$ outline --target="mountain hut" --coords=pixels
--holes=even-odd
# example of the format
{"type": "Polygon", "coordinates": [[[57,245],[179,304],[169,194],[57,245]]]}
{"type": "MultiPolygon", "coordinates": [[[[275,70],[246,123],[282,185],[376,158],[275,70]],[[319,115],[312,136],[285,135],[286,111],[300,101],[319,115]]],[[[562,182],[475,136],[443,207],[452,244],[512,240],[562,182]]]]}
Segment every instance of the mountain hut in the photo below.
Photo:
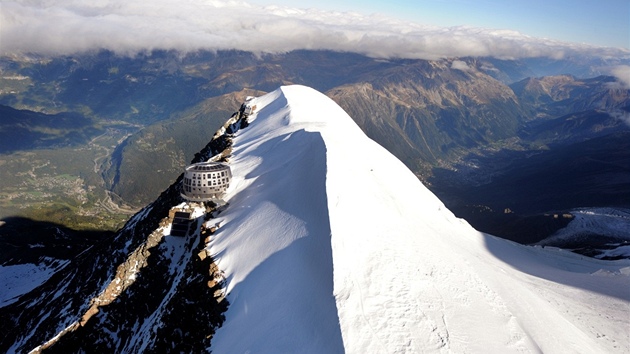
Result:
{"type": "Polygon", "coordinates": [[[203,162],[187,166],[184,173],[182,197],[189,201],[193,201],[198,202],[216,200],[222,198],[230,184],[232,176],[230,167],[227,164],[219,162],[203,162]]]}

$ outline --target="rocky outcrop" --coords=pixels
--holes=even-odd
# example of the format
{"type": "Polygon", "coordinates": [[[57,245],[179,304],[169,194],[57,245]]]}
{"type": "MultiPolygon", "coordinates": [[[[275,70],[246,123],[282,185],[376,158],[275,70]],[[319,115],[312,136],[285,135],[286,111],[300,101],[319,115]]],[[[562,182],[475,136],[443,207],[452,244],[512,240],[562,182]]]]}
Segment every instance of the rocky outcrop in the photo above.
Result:
{"type": "MultiPolygon", "coordinates": [[[[0,352],[22,351],[71,353],[84,352],[199,352],[208,347],[214,331],[224,320],[223,313],[227,307],[222,288],[222,275],[211,256],[205,253],[205,241],[219,225],[210,219],[222,210],[212,203],[200,204],[185,204],[181,198],[181,176],[154,201],[131,218],[124,227],[113,236],[77,256],[41,286],[22,296],[18,302],[0,309],[1,325],[0,352]],[[169,236],[174,208],[188,208],[192,213],[188,235],[184,237],[169,236]],[[197,257],[202,252],[206,257],[197,257]]],[[[238,111],[213,139],[193,158],[193,163],[213,158],[225,161],[229,156],[232,134],[246,122],[247,116],[238,111]]]]}

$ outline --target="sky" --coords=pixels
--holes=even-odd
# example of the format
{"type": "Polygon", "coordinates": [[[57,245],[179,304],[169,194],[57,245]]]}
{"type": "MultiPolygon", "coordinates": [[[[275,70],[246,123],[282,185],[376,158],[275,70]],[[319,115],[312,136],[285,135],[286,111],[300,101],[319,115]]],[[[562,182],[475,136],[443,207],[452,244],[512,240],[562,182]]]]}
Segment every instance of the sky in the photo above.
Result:
{"type": "Polygon", "coordinates": [[[541,0],[521,1],[476,0],[388,1],[302,1],[296,6],[285,0],[154,0],[150,2],[138,0],[103,0],[93,1],[69,0],[0,0],[0,55],[16,53],[67,54],[92,50],[105,49],[128,55],[156,49],[173,49],[183,51],[238,49],[256,52],[285,52],[297,49],[320,49],[355,52],[379,58],[437,59],[446,57],[491,56],[502,58],[548,57],[561,58],[577,53],[616,58],[630,56],[629,44],[630,0],[555,0],[548,3],[541,0]]]}
{"type": "MultiPolygon", "coordinates": [[[[325,1],[301,0],[298,6],[306,8],[310,7],[341,11],[354,11],[367,14],[378,13],[424,24],[448,27],[461,25],[486,28],[515,30],[527,35],[578,43],[626,48],[630,49],[630,0],[387,0],[361,0],[325,1]]],[[[289,6],[296,1],[278,0],[251,0],[252,3],[267,5],[274,3],[289,6]]]]}

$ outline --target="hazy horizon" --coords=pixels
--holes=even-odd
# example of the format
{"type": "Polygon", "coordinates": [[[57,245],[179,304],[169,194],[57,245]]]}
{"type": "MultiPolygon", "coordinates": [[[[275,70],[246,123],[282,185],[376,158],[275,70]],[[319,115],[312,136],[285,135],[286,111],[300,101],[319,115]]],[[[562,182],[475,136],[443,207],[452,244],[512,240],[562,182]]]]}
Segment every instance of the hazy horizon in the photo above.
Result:
{"type": "MultiPolygon", "coordinates": [[[[368,14],[311,8],[298,8],[279,5],[262,5],[251,2],[216,0],[211,1],[193,0],[176,1],[166,0],[148,2],[105,0],[93,3],[69,0],[23,1],[1,2],[0,54],[23,53],[68,54],[98,49],[107,49],[123,55],[158,49],[171,49],[187,52],[202,50],[242,50],[260,53],[278,53],[301,49],[312,49],[354,52],[377,58],[437,59],[446,57],[487,56],[506,58],[550,57],[558,59],[577,54],[611,58],[630,58],[630,49],[604,47],[530,36],[511,29],[497,29],[464,25],[444,27],[419,23],[377,13],[368,14]]],[[[365,12],[369,6],[356,9],[365,12]]]]}

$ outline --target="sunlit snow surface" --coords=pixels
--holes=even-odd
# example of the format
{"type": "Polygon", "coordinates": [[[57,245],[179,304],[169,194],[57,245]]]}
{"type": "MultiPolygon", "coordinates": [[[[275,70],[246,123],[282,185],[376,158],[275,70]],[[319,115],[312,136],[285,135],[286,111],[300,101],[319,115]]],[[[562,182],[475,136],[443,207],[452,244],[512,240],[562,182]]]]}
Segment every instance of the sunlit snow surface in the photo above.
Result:
{"type": "Polygon", "coordinates": [[[364,135],[347,114],[325,95],[304,86],[288,86],[254,100],[257,111],[250,119],[251,125],[236,134],[231,165],[235,177],[226,198],[230,205],[219,217],[221,227],[208,246],[225,276],[229,303],[225,324],[213,337],[211,351],[218,353],[273,353],[286,352],[337,353],[462,352],[487,353],[531,352],[630,352],[630,260],[602,261],[555,249],[523,246],[478,232],[464,221],[457,218],[396,158],[364,135]]]}

